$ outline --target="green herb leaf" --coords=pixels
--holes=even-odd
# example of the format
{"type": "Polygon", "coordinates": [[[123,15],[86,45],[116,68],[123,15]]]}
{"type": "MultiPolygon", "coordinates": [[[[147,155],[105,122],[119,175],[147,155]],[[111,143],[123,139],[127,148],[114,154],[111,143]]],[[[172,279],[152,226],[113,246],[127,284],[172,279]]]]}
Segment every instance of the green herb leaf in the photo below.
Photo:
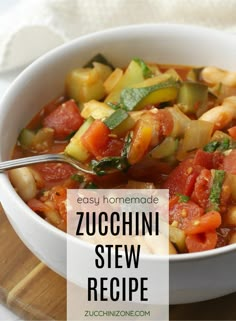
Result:
{"type": "Polygon", "coordinates": [[[91,182],[88,182],[85,186],[84,188],[87,189],[97,189],[98,187],[95,183],[91,182]]]}
{"type": "Polygon", "coordinates": [[[72,176],[71,174],[71,179],[80,183],[83,183],[85,179],[86,178],[82,175],[77,174],[73,174],[72,176]]]}
{"type": "Polygon", "coordinates": [[[230,147],[230,139],[226,138],[224,138],[220,143],[220,144],[217,150],[222,151],[228,150],[230,147]]]}
{"type": "Polygon", "coordinates": [[[225,171],[223,170],[215,170],[214,175],[212,187],[210,192],[210,196],[209,198],[214,210],[219,210],[220,200],[221,193],[224,180],[225,176],[225,171]]]}
{"type": "Polygon", "coordinates": [[[128,156],[128,155],[131,145],[133,134],[132,130],[131,132],[129,132],[125,138],[124,146],[122,151],[121,154],[122,157],[127,158],[128,156]]]}
{"type": "Polygon", "coordinates": [[[152,75],[153,74],[152,71],[146,64],[142,59],[138,58],[133,58],[133,60],[137,63],[138,63],[142,70],[144,78],[150,78],[152,75]]]}
{"type": "Polygon", "coordinates": [[[189,201],[190,197],[186,195],[178,193],[176,194],[179,198],[179,202],[182,203],[187,203],[189,201]]]}
{"type": "Polygon", "coordinates": [[[216,150],[218,147],[220,143],[219,141],[213,141],[211,142],[210,142],[206,145],[203,147],[203,149],[205,152],[209,152],[210,153],[216,151],[216,150]]]}
{"type": "Polygon", "coordinates": [[[127,159],[123,157],[106,157],[99,161],[95,160],[92,160],[90,164],[93,170],[97,175],[101,176],[106,174],[106,170],[109,169],[116,168],[121,171],[127,169],[128,167],[127,159]]]}
{"type": "Polygon", "coordinates": [[[229,149],[230,147],[230,140],[227,138],[225,138],[220,141],[213,141],[209,143],[203,147],[203,150],[210,153],[216,151],[216,150],[220,151],[224,151],[229,149]]]}

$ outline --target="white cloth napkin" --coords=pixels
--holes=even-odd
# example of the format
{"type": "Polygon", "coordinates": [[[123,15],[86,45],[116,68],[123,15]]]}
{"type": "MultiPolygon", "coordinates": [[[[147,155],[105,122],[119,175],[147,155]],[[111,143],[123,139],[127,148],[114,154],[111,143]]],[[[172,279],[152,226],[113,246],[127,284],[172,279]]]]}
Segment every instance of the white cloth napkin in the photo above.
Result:
{"type": "Polygon", "coordinates": [[[202,0],[200,1],[192,0],[80,0],[16,0],[8,9],[4,14],[0,15],[0,71],[9,70],[26,65],[45,52],[65,42],[84,34],[107,28],[130,24],[147,23],[184,23],[201,25],[224,30],[228,32],[236,32],[236,0],[202,0]]]}

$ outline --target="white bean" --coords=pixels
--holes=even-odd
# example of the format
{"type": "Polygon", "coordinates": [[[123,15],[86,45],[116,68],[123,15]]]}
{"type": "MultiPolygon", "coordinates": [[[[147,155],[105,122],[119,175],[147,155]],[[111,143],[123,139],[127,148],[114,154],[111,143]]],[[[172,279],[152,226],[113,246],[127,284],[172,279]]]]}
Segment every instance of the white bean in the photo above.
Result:
{"type": "Polygon", "coordinates": [[[21,168],[13,169],[9,171],[9,176],[11,181],[17,192],[25,202],[35,197],[37,193],[37,189],[35,180],[33,175],[31,171],[28,167],[23,167],[21,168]]]}
{"type": "Polygon", "coordinates": [[[227,86],[231,87],[235,87],[236,85],[236,72],[231,72],[227,71],[214,67],[208,66],[210,67],[205,67],[202,71],[201,75],[204,81],[208,83],[209,84],[215,85],[219,83],[221,83],[227,86]]]}
{"type": "Polygon", "coordinates": [[[214,107],[203,114],[199,119],[213,123],[214,123],[216,129],[221,129],[228,125],[231,121],[236,119],[236,96],[231,96],[226,98],[225,98],[222,104],[222,105],[214,107]]]}

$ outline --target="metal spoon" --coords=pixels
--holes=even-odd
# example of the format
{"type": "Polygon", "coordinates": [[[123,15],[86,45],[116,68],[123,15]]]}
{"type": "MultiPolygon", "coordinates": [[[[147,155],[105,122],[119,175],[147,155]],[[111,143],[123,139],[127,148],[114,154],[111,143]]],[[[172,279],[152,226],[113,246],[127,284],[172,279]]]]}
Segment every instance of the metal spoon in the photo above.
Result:
{"type": "Polygon", "coordinates": [[[96,174],[92,169],[76,160],[64,154],[43,154],[41,155],[33,156],[22,158],[7,161],[1,162],[0,163],[0,173],[11,169],[22,167],[38,163],[52,162],[67,163],[74,167],[75,168],[85,173],[89,174],[96,175],[96,174]]]}

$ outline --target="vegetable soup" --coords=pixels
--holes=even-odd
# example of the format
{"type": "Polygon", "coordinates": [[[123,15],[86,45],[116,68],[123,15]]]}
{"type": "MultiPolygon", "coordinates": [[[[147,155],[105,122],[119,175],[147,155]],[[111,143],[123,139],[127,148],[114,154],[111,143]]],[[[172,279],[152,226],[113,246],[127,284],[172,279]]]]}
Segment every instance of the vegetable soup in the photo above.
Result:
{"type": "Polygon", "coordinates": [[[60,229],[66,231],[66,188],[120,188],[141,189],[168,188],[170,193],[169,206],[169,237],[174,253],[195,252],[209,250],[236,242],[236,73],[209,66],[196,68],[185,66],[163,65],[145,62],[139,58],[133,58],[125,69],[113,67],[100,53],[85,66],[70,71],[65,80],[65,94],[42,107],[40,111],[21,132],[13,153],[13,158],[23,157],[45,153],[64,153],[89,166],[95,171],[96,175],[85,174],[65,163],[47,163],[11,170],[9,176],[16,190],[29,207],[44,219],[60,229]],[[108,175],[106,171],[113,168],[119,170],[108,175]]]}

